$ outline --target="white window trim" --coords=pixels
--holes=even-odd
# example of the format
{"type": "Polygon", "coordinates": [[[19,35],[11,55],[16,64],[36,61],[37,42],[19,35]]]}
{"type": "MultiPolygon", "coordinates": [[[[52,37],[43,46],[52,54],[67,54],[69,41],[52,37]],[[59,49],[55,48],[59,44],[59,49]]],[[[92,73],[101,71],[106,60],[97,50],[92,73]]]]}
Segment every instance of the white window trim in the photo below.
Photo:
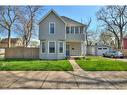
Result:
{"type": "Polygon", "coordinates": [[[48,41],[48,54],[55,54],[56,52],[56,41],[48,41]],[[50,42],[54,42],[55,44],[55,52],[54,53],[50,53],[49,50],[49,44],[50,42]]]}
{"type": "Polygon", "coordinates": [[[50,24],[53,23],[54,25],[54,33],[55,35],[55,30],[56,26],[55,28],[55,22],[49,22],[49,34],[53,34],[51,33],[50,32],[50,24]]]}
{"type": "Polygon", "coordinates": [[[46,41],[41,41],[41,53],[43,54],[45,54],[46,52],[46,41]],[[42,42],[44,42],[45,44],[45,52],[43,53],[42,50],[42,42]]]}
{"type": "Polygon", "coordinates": [[[65,41],[58,41],[58,53],[60,54],[64,54],[64,42],[65,41]],[[60,42],[62,42],[63,44],[63,53],[60,53],[59,49],[60,45],[60,42]]]}

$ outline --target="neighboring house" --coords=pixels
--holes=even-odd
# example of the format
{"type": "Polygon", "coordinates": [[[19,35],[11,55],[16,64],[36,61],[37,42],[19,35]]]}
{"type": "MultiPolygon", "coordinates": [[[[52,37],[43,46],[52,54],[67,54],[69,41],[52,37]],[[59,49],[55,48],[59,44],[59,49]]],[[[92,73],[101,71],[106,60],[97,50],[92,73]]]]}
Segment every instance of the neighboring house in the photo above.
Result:
{"type": "Polygon", "coordinates": [[[127,37],[124,37],[123,40],[123,49],[127,49],[127,37]]]}
{"type": "MultiPolygon", "coordinates": [[[[11,38],[11,47],[17,47],[22,46],[22,42],[20,38],[11,38]]],[[[2,39],[0,42],[0,48],[7,48],[8,46],[8,38],[4,38],[6,39],[2,39]]]]}
{"type": "Polygon", "coordinates": [[[104,53],[112,49],[111,48],[111,47],[107,45],[91,45],[93,46],[88,46],[87,49],[87,55],[93,55],[102,56],[103,54],[104,53]]]}
{"type": "Polygon", "coordinates": [[[86,51],[85,40],[85,36],[84,29],[86,25],[85,25],[81,23],[64,16],[60,16],[53,10],[52,10],[46,14],[41,20],[39,23],[39,31],[40,49],[40,59],[63,59],[67,56],[84,56],[86,51]]]}

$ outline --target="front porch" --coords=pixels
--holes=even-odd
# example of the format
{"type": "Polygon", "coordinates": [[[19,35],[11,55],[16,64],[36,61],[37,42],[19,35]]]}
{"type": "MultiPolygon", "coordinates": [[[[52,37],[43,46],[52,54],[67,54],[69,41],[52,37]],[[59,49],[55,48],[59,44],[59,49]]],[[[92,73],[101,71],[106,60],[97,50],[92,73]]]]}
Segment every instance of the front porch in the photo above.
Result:
{"type": "Polygon", "coordinates": [[[85,54],[84,50],[83,43],[81,42],[66,42],[66,56],[75,57],[84,56],[84,52],[85,54]]]}

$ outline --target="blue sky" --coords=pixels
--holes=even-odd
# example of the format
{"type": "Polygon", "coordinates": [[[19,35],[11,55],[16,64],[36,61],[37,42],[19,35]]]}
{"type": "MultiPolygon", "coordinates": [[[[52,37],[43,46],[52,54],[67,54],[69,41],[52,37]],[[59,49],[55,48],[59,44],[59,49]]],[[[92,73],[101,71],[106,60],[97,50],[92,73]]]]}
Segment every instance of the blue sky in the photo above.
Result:
{"type": "MultiPolygon", "coordinates": [[[[78,21],[81,22],[81,18],[83,23],[84,23],[88,21],[90,17],[92,18],[91,29],[95,31],[96,31],[96,26],[97,28],[98,23],[96,19],[96,12],[103,6],[44,6],[44,12],[43,10],[41,14],[40,12],[38,16],[37,17],[38,20],[40,20],[46,13],[52,9],[53,9],[61,16],[66,16],[73,19],[78,21]]],[[[13,32],[11,36],[13,37],[17,37],[16,36],[13,32]]],[[[6,36],[7,38],[7,35],[0,35],[0,37],[4,37],[6,36]]],[[[37,38],[32,38],[35,39],[39,39],[37,38]]],[[[37,31],[38,33],[38,28],[37,31]]]]}
{"type": "Polygon", "coordinates": [[[96,30],[97,24],[98,24],[96,18],[96,12],[103,6],[45,6],[44,9],[45,10],[43,14],[43,15],[40,16],[40,18],[50,10],[53,9],[61,16],[66,16],[78,21],[81,22],[81,18],[83,23],[84,21],[84,23],[88,21],[90,18],[91,16],[92,20],[91,26],[92,30],[96,30]]]}

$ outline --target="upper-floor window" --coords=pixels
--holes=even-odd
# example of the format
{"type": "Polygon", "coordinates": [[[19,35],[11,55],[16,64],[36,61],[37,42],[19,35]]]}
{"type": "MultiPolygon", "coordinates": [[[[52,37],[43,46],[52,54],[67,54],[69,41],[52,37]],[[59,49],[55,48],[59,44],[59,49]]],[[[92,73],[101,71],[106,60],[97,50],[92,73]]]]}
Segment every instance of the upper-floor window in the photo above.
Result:
{"type": "Polygon", "coordinates": [[[49,25],[49,32],[50,34],[54,34],[55,30],[55,23],[54,22],[50,22],[49,25]]]}
{"type": "Polygon", "coordinates": [[[70,26],[72,27],[67,26],[66,29],[66,33],[69,34],[69,33],[72,34],[83,34],[83,27],[77,26],[70,26]]]}
{"type": "Polygon", "coordinates": [[[78,34],[79,32],[79,28],[77,27],[75,27],[75,34],[78,34]]]}
{"type": "Polygon", "coordinates": [[[69,34],[69,29],[71,28],[67,27],[66,28],[66,33],[69,34]]]}
{"type": "Polygon", "coordinates": [[[80,27],[80,34],[84,33],[83,32],[83,27],[80,27]]]}
{"type": "Polygon", "coordinates": [[[71,34],[74,34],[74,27],[71,27],[71,34]]]}

